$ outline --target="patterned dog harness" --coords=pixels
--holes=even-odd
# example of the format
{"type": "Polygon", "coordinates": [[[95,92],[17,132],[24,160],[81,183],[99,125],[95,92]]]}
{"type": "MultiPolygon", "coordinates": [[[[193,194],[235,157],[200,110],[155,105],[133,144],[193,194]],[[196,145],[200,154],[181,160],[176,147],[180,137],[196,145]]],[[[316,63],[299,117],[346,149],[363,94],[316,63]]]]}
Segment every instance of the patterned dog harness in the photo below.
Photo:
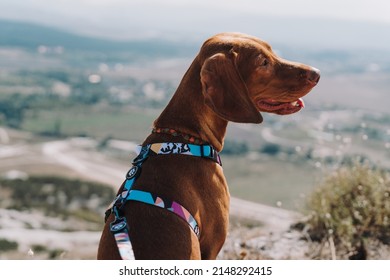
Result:
{"type": "Polygon", "coordinates": [[[132,187],[141,172],[142,165],[149,156],[176,154],[186,155],[204,158],[212,160],[222,166],[219,154],[212,146],[207,144],[203,145],[199,145],[168,142],[170,143],[158,143],[142,146],[139,154],[132,162],[132,168],[126,173],[126,178],[122,192],[116,197],[110,207],[106,212],[105,217],[106,222],[111,213],[115,214],[115,219],[110,225],[110,231],[113,233],[121,258],[125,260],[134,258],[133,252],[128,231],[128,225],[123,213],[123,207],[127,201],[136,201],[166,209],[174,213],[187,222],[198,238],[200,237],[200,231],[197,223],[195,219],[189,212],[189,211],[178,203],[158,196],[152,193],[139,190],[132,190],[132,187]]]}

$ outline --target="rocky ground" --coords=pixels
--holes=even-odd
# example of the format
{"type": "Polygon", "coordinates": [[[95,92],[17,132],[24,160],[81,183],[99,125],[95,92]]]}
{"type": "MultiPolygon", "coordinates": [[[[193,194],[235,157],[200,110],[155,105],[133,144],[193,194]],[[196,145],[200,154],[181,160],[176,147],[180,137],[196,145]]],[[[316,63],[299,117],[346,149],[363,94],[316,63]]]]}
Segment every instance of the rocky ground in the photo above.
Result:
{"type": "MultiPolygon", "coordinates": [[[[279,260],[333,260],[350,259],[351,254],[338,249],[331,241],[317,242],[311,241],[310,237],[305,230],[298,230],[295,226],[298,220],[291,220],[290,226],[283,229],[266,227],[260,225],[254,226],[243,225],[239,223],[232,223],[228,238],[219,256],[220,259],[231,259],[254,260],[258,259],[279,260]]],[[[390,246],[368,238],[365,242],[365,258],[371,260],[390,260],[390,246]]]]}
{"type": "MultiPolygon", "coordinates": [[[[91,225],[72,218],[65,220],[46,216],[38,212],[22,212],[11,210],[0,209],[0,240],[18,243],[17,248],[5,251],[0,249],[0,259],[95,259],[100,232],[92,229],[96,225],[91,225]]],[[[257,222],[249,220],[238,220],[232,216],[231,228],[224,246],[219,255],[218,259],[247,260],[265,259],[280,260],[332,259],[332,248],[328,242],[321,244],[309,241],[308,237],[301,231],[295,230],[288,227],[283,229],[267,227],[257,222]]],[[[390,259],[390,247],[369,240],[367,247],[367,259],[390,259]]],[[[348,259],[348,256],[336,251],[337,259],[348,259]]]]}
{"type": "Polygon", "coordinates": [[[100,233],[92,228],[96,228],[96,226],[79,220],[70,218],[66,220],[53,217],[48,217],[40,212],[32,211],[30,212],[0,209],[0,240],[4,240],[17,243],[17,248],[8,250],[0,250],[0,259],[94,259],[96,254],[96,250],[100,233]]]}

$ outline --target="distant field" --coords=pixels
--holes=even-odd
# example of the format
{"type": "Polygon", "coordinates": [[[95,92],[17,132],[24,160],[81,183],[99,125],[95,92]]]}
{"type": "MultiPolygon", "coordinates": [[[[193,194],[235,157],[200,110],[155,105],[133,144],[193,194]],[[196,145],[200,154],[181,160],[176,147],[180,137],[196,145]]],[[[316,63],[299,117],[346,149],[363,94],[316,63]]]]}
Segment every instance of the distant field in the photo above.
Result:
{"type": "Polygon", "coordinates": [[[333,104],[333,105],[370,110],[373,112],[389,113],[388,105],[390,101],[389,91],[390,77],[387,73],[375,73],[353,74],[342,74],[334,76],[325,73],[321,78],[320,82],[316,88],[309,95],[305,97],[305,102],[323,105],[333,104]]]}
{"type": "Polygon", "coordinates": [[[311,193],[322,177],[322,171],[310,165],[309,162],[296,162],[286,161],[282,159],[271,158],[260,154],[256,159],[229,157],[226,156],[222,157],[224,172],[227,179],[231,195],[240,198],[273,206],[281,205],[282,208],[299,210],[303,207],[304,197],[311,193]]]}
{"type": "Polygon", "coordinates": [[[44,133],[48,134],[58,131],[61,135],[72,136],[77,136],[84,135],[100,139],[108,137],[112,137],[116,139],[130,140],[135,141],[142,141],[146,135],[150,132],[154,120],[158,115],[159,112],[155,110],[143,109],[145,110],[122,108],[97,108],[82,106],[76,106],[69,108],[59,109],[51,111],[30,111],[23,124],[21,129],[35,133],[44,133]]]}
{"type": "MultiPolygon", "coordinates": [[[[376,119],[371,120],[372,115],[362,115],[357,111],[306,111],[292,117],[268,116],[262,125],[229,125],[228,140],[248,143],[251,151],[250,155],[238,157],[223,155],[223,165],[230,189],[231,195],[238,197],[274,206],[281,203],[283,208],[292,209],[300,209],[303,205],[303,197],[311,192],[322,178],[323,174],[321,169],[328,165],[333,167],[348,154],[352,156],[363,154],[384,167],[389,166],[389,151],[383,149],[390,136],[385,132],[389,129],[386,121],[380,122],[376,119]],[[278,144],[281,151],[293,153],[289,156],[282,153],[275,156],[268,156],[258,152],[267,143],[278,144]],[[320,132],[326,132],[332,139],[322,139],[320,132]],[[297,146],[301,146],[304,152],[293,155],[297,146]],[[371,136],[368,141],[360,139],[365,133],[371,136]],[[340,134],[340,141],[335,138],[336,134],[340,134]],[[364,128],[360,127],[362,122],[366,123],[364,128]],[[304,154],[313,149],[311,155],[304,154]],[[337,152],[341,152],[342,157],[337,156],[337,152]],[[329,124],[333,124],[333,128],[329,129],[329,124]],[[267,130],[271,133],[267,139],[267,130]],[[331,154],[320,154],[325,151],[331,154]],[[313,167],[318,164],[318,168],[313,167]]],[[[56,131],[63,136],[87,136],[100,140],[110,137],[140,143],[150,132],[153,121],[160,113],[161,109],[140,109],[125,107],[95,106],[80,106],[48,111],[29,111],[21,128],[36,134],[40,133],[49,134],[56,131]]]]}

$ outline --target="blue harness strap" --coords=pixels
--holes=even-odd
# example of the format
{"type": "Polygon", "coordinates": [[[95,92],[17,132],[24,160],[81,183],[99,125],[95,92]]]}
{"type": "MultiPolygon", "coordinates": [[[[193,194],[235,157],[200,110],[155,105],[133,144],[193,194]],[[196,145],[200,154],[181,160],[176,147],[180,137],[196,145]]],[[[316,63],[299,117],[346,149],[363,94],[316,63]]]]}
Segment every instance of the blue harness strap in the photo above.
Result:
{"type": "Polygon", "coordinates": [[[136,201],[166,209],[175,214],[187,222],[198,238],[200,237],[200,230],[196,220],[187,209],[178,203],[145,191],[131,189],[141,172],[141,167],[144,161],[151,155],[164,155],[177,154],[186,155],[210,159],[222,166],[221,160],[217,151],[210,145],[201,145],[167,142],[169,143],[155,143],[142,146],[140,152],[137,157],[133,160],[132,167],[127,173],[122,192],[117,196],[106,213],[105,221],[112,212],[115,216],[115,220],[110,225],[110,229],[114,236],[120,255],[122,259],[134,259],[134,256],[128,232],[128,224],[122,212],[124,206],[127,201],[136,201]]]}
{"type": "Polygon", "coordinates": [[[157,155],[163,155],[176,154],[187,155],[205,158],[210,159],[222,166],[222,162],[218,153],[211,145],[201,145],[178,143],[168,142],[166,143],[156,143],[143,146],[142,145],[140,153],[133,162],[133,165],[137,165],[140,161],[141,163],[149,156],[150,152],[152,152],[157,155]]]}

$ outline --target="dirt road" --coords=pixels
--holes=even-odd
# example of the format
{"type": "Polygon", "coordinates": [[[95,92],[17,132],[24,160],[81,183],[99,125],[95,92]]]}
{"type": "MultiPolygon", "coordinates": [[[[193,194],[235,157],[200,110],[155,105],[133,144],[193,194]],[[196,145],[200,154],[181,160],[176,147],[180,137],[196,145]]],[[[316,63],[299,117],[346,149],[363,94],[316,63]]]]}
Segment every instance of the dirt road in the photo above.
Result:
{"type": "MultiPolygon", "coordinates": [[[[111,185],[117,189],[124,179],[124,175],[129,167],[111,162],[107,162],[105,158],[95,152],[87,152],[81,147],[94,146],[93,142],[88,142],[84,139],[71,139],[48,142],[42,144],[42,152],[45,157],[49,157],[53,160],[72,169],[77,172],[82,176],[89,179],[99,181],[111,185]]],[[[233,216],[257,221],[273,231],[284,230],[291,224],[291,221],[299,216],[297,213],[248,201],[231,196],[231,202],[230,211],[233,216]]]]}

